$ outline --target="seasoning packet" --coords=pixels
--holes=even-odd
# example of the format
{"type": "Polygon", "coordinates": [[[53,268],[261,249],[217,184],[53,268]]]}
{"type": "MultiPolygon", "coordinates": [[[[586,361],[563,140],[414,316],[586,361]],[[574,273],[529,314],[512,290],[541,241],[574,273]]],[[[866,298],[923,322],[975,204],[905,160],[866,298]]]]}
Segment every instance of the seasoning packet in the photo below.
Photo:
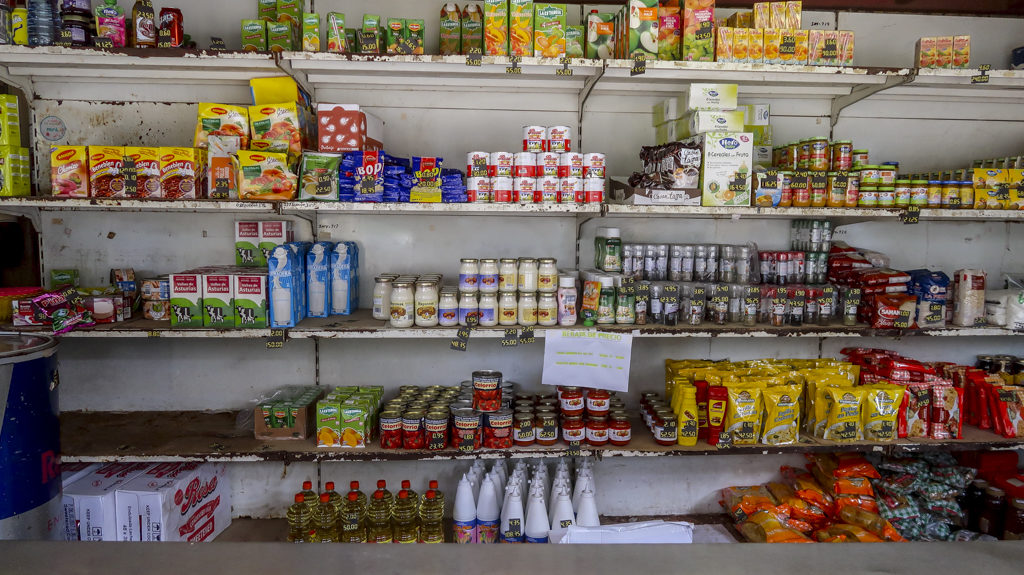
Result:
{"type": "Polygon", "coordinates": [[[45,293],[32,298],[33,306],[44,317],[51,322],[54,335],[70,332],[77,327],[87,327],[95,325],[90,312],[85,307],[81,294],[73,286],[66,286],[57,290],[45,293]]]}
{"type": "Polygon", "coordinates": [[[746,386],[731,387],[727,386],[729,399],[726,416],[725,431],[730,433],[734,445],[749,445],[756,444],[758,439],[758,432],[761,428],[762,402],[762,390],[756,387],[746,386]]]}
{"type": "Polygon", "coordinates": [[[799,439],[799,431],[800,405],[802,385],[796,384],[771,387],[762,391],[765,411],[764,429],[761,436],[761,443],[769,445],[789,445],[797,443],[799,439]]]}

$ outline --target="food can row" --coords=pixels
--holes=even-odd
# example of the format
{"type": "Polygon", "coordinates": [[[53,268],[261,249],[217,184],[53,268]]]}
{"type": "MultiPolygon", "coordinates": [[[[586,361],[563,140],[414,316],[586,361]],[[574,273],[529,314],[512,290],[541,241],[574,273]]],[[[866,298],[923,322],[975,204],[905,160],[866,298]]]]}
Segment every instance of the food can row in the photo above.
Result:
{"type": "Polygon", "coordinates": [[[606,178],[606,158],[604,153],[554,152],[487,152],[478,151],[467,154],[467,177],[538,177],[545,176],[606,178]]]}
{"type": "Polygon", "coordinates": [[[527,177],[512,178],[508,177],[467,177],[467,193],[470,202],[481,203],[517,203],[521,204],[542,203],[600,203],[603,199],[605,180],[600,178],[560,178],[553,176],[544,176],[539,178],[527,177]]]}
{"type": "Polygon", "coordinates": [[[548,127],[533,125],[523,127],[523,152],[571,152],[572,130],[567,126],[554,126],[548,127]]]}

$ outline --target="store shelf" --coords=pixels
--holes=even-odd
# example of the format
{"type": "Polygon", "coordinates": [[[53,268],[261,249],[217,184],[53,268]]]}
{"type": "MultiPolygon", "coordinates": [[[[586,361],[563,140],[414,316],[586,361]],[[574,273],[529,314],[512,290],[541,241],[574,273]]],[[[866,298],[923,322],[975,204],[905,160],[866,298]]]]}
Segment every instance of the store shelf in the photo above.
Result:
{"type": "Polygon", "coordinates": [[[313,212],[328,214],[360,214],[457,215],[543,216],[557,216],[581,214],[601,214],[601,204],[557,204],[553,203],[531,204],[465,203],[365,203],[343,202],[304,202],[285,202],[280,204],[280,210],[282,214],[313,212]]]}
{"type": "Polygon", "coordinates": [[[101,211],[124,212],[223,212],[274,213],[277,204],[266,202],[225,201],[201,199],[193,200],[91,198],[28,197],[0,197],[0,211],[6,208],[37,208],[44,211],[101,211]]]}
{"type": "MultiPolygon", "coordinates": [[[[795,208],[723,207],[635,205],[607,204],[605,211],[607,216],[680,217],[699,219],[772,219],[825,218],[844,221],[898,221],[900,216],[906,211],[901,208],[884,208],[872,209],[850,208],[795,208]]],[[[1024,222],[1024,210],[977,210],[925,209],[920,212],[920,221],[971,221],[1024,222]]]]}
{"type": "Polygon", "coordinates": [[[62,461],[73,462],[232,461],[237,462],[272,461],[441,461],[483,459],[558,457],[573,455],[604,457],[650,457],[760,454],[766,455],[844,451],[899,453],[913,453],[926,451],[1003,450],[1024,448],[1024,439],[1009,439],[969,426],[964,426],[964,439],[958,440],[904,439],[889,443],[839,443],[804,437],[798,444],[781,446],[752,445],[723,448],[711,446],[702,441],[694,446],[660,446],[639,420],[633,422],[633,438],[629,446],[582,447],[573,451],[564,441],[550,447],[535,446],[501,450],[484,449],[466,453],[451,449],[438,451],[382,449],[376,441],[364,449],[332,448],[317,448],[313,440],[258,440],[253,438],[251,428],[236,425],[236,412],[66,412],[61,415],[62,461]]]}

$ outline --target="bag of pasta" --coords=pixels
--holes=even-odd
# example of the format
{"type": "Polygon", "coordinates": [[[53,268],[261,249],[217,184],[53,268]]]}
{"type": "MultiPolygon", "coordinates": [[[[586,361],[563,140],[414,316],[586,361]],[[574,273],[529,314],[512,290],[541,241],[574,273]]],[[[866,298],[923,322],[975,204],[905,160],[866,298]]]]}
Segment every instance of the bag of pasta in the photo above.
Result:
{"type": "Polygon", "coordinates": [[[773,510],[777,503],[767,488],[761,484],[757,486],[736,486],[723,488],[721,505],[736,521],[741,522],[760,510],[773,510]]]}
{"type": "Polygon", "coordinates": [[[756,387],[744,385],[726,386],[728,394],[728,403],[725,424],[725,431],[729,433],[734,445],[752,445],[757,443],[762,421],[762,390],[756,387]]]}
{"type": "Polygon", "coordinates": [[[864,436],[861,420],[862,404],[865,393],[864,389],[852,387],[829,387],[825,391],[830,401],[826,426],[823,433],[823,439],[839,442],[849,442],[863,440],[864,436]]]}
{"type": "Polygon", "coordinates": [[[798,531],[786,526],[785,519],[776,512],[767,510],[762,510],[752,515],[738,526],[740,531],[749,541],[756,543],[813,543],[813,541],[798,531]]]}
{"type": "Polygon", "coordinates": [[[762,394],[764,405],[764,430],[761,436],[760,442],[769,445],[790,445],[799,442],[799,425],[801,410],[801,384],[794,384],[771,387],[763,390],[762,394]]]}
{"type": "Polygon", "coordinates": [[[866,387],[864,405],[862,410],[864,434],[865,440],[883,442],[893,441],[897,435],[898,414],[905,390],[900,386],[888,384],[879,384],[866,387]]]}

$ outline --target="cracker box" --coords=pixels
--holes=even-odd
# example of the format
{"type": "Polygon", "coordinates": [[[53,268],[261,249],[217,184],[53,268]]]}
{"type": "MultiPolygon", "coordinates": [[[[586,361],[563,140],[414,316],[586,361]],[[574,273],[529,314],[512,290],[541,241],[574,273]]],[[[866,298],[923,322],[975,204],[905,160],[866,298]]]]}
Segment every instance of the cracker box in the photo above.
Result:
{"type": "Polygon", "coordinates": [[[190,273],[182,273],[169,276],[171,312],[170,318],[172,327],[181,328],[197,328],[203,326],[202,274],[190,273]]]}
{"type": "Polygon", "coordinates": [[[167,541],[196,542],[211,541],[231,524],[231,502],[230,483],[225,463],[162,463],[153,465],[144,473],[118,487],[115,496],[118,540],[150,542],[167,541]]]}
{"type": "Polygon", "coordinates": [[[332,104],[322,103],[317,105],[317,118],[319,137],[318,148],[320,152],[373,151],[383,150],[384,145],[383,141],[384,121],[355,104],[332,104]]]}
{"type": "Polygon", "coordinates": [[[566,5],[553,3],[534,3],[534,32],[533,53],[534,57],[557,58],[564,56],[566,51],[566,5]]]}
{"type": "Polygon", "coordinates": [[[707,207],[712,206],[749,206],[751,201],[751,175],[753,163],[753,152],[752,135],[744,132],[707,132],[684,141],[701,147],[703,158],[701,173],[702,205],[707,207]]]}

